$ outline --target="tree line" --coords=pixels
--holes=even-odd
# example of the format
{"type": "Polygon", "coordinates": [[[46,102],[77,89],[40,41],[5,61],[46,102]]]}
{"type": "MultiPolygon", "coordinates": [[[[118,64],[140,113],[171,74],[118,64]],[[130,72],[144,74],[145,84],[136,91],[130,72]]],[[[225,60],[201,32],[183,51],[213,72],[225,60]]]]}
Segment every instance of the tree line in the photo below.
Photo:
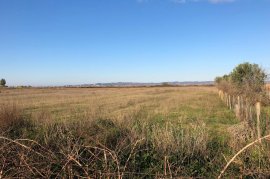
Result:
{"type": "Polygon", "coordinates": [[[216,85],[219,90],[219,96],[231,110],[234,110],[237,118],[241,120],[246,121],[252,130],[257,132],[257,137],[259,138],[270,130],[268,129],[269,123],[267,114],[262,113],[262,107],[265,105],[269,105],[269,97],[267,93],[266,85],[266,81],[268,76],[266,73],[258,64],[243,63],[235,67],[230,74],[220,77],[216,77],[215,82],[216,85]]]}
{"type": "Polygon", "coordinates": [[[265,84],[267,79],[267,75],[265,71],[257,64],[251,64],[247,62],[245,63],[239,64],[238,66],[234,68],[230,74],[226,74],[221,77],[216,77],[215,79],[215,83],[219,90],[220,90],[224,93],[226,93],[233,96],[241,96],[245,98],[249,103],[253,104],[259,101],[262,102],[266,102],[266,91],[265,84]]]}

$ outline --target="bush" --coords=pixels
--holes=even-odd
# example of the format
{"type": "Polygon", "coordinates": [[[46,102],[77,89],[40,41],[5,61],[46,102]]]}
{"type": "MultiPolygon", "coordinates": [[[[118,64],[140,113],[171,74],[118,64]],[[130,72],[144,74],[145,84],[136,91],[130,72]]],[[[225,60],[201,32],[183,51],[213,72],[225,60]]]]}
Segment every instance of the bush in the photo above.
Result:
{"type": "Polygon", "coordinates": [[[5,79],[1,79],[0,82],[0,86],[5,86],[6,84],[6,80],[5,79]]]}
{"type": "Polygon", "coordinates": [[[258,66],[257,64],[243,63],[234,68],[232,72],[228,75],[224,75],[223,77],[216,77],[215,82],[218,88],[224,92],[228,93],[230,95],[241,95],[248,99],[250,103],[254,103],[258,101],[262,101],[262,99],[265,94],[265,81],[267,78],[267,76],[263,69],[258,66]]]}
{"type": "Polygon", "coordinates": [[[240,94],[244,94],[246,97],[251,98],[257,98],[254,100],[259,100],[259,96],[262,95],[263,91],[264,91],[265,81],[267,77],[266,73],[256,64],[244,63],[239,65],[233,70],[231,74],[230,74],[233,85],[238,89],[238,93],[240,94]]]}

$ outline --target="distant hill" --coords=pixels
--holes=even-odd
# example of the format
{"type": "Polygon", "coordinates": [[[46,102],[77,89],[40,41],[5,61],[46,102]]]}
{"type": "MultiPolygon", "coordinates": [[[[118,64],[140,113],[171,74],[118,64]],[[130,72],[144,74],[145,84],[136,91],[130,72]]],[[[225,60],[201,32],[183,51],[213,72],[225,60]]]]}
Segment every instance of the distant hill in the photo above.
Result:
{"type": "Polygon", "coordinates": [[[181,82],[175,81],[177,82],[167,82],[153,83],[149,83],[131,82],[124,82],[106,83],[99,83],[91,84],[73,85],[67,85],[67,87],[132,87],[149,86],[182,86],[199,85],[212,85],[215,83],[212,81],[189,81],[181,82]]]}

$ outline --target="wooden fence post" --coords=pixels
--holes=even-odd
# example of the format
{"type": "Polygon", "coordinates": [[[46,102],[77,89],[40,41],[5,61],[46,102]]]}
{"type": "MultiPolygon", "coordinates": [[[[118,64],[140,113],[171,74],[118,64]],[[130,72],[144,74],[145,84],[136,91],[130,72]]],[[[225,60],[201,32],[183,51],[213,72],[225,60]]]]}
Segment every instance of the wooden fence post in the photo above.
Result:
{"type": "Polygon", "coordinates": [[[219,95],[220,99],[222,99],[223,101],[222,96],[222,91],[220,89],[219,95]]]}
{"type": "Polygon", "coordinates": [[[232,109],[231,102],[231,95],[229,95],[229,100],[228,98],[229,102],[229,109],[231,110],[232,109]]]}
{"type": "Polygon", "coordinates": [[[248,113],[249,103],[247,97],[245,101],[246,101],[245,104],[246,102],[245,109],[245,120],[248,121],[249,119],[249,111],[248,113]]]}
{"type": "Polygon", "coordinates": [[[240,108],[240,96],[238,96],[237,98],[238,102],[237,100],[239,108],[240,108]]]}
{"type": "Polygon", "coordinates": [[[240,99],[241,99],[241,115],[243,118],[244,112],[244,100],[242,95],[240,99]]]}
{"type": "Polygon", "coordinates": [[[240,119],[239,110],[239,106],[236,100],[236,98],[234,95],[233,98],[234,111],[237,118],[240,119]]]}
{"type": "Polygon", "coordinates": [[[249,120],[252,121],[253,120],[252,117],[253,119],[252,110],[252,105],[250,105],[249,108],[249,120]]]}
{"type": "Polygon", "coordinates": [[[236,116],[240,121],[240,106],[237,104],[235,104],[235,112],[236,116]]]}
{"type": "MultiPolygon", "coordinates": [[[[256,107],[257,121],[257,131],[258,139],[261,138],[260,122],[260,118],[261,108],[261,103],[259,102],[256,103],[256,107]]],[[[261,139],[259,142],[261,143],[261,139]]]]}
{"type": "Polygon", "coordinates": [[[229,96],[226,92],[226,102],[228,108],[229,106],[229,96]]]}

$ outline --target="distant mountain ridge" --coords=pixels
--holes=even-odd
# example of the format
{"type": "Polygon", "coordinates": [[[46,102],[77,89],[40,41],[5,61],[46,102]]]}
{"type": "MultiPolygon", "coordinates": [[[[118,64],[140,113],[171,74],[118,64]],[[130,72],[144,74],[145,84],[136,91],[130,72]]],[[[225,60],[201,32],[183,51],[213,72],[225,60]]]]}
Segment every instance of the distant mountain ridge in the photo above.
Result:
{"type": "Polygon", "coordinates": [[[198,85],[212,85],[215,83],[212,81],[188,81],[180,82],[177,81],[173,82],[166,82],[150,83],[132,82],[121,82],[103,83],[88,84],[76,85],[68,85],[66,86],[73,87],[132,87],[149,86],[181,86],[198,85]]]}

